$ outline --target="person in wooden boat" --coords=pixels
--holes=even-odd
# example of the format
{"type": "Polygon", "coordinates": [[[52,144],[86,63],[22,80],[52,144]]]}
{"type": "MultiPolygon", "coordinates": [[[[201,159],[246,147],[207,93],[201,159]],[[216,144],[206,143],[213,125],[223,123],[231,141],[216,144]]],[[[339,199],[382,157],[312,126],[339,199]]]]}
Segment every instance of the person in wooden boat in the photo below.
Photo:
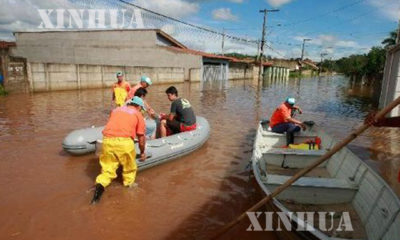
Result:
{"type": "Polygon", "coordinates": [[[293,111],[298,111],[301,115],[302,111],[301,108],[295,105],[296,99],[289,96],[273,113],[270,120],[270,125],[272,132],[279,133],[286,133],[287,141],[287,146],[294,143],[294,132],[299,132],[301,129],[306,130],[306,125],[300,121],[292,117],[293,111]]]}
{"type": "Polygon", "coordinates": [[[196,117],[194,113],[193,109],[190,103],[187,99],[178,97],[178,91],[173,85],[166,90],[167,97],[171,103],[170,113],[166,116],[162,116],[160,127],[160,136],[164,137],[168,135],[183,132],[195,130],[197,126],[196,123],[196,117]]]}
{"type": "Polygon", "coordinates": [[[116,73],[117,81],[117,82],[113,84],[112,89],[113,90],[112,101],[117,105],[115,106],[119,107],[125,104],[125,100],[128,95],[128,94],[131,89],[130,84],[124,80],[124,76],[123,72],[119,71],[116,73]]]}
{"type": "Polygon", "coordinates": [[[105,189],[117,176],[116,172],[119,166],[122,165],[122,169],[123,185],[127,187],[135,186],[135,181],[137,169],[134,139],[137,135],[139,141],[140,157],[140,161],[145,161],[146,157],[145,150],[145,121],[140,111],[144,106],[143,100],[138,97],[134,97],[128,104],[113,110],[106,126],[103,131],[103,143],[102,152],[99,159],[101,167],[101,174],[97,175],[94,195],[91,203],[96,204],[100,199],[105,189]]]}

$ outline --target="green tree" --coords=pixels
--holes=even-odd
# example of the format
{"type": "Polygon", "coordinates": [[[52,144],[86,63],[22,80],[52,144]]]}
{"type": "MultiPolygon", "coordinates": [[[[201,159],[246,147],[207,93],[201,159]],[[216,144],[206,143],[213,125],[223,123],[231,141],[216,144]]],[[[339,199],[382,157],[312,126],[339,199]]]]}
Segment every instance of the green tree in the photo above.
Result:
{"type": "Polygon", "coordinates": [[[390,47],[395,45],[397,36],[397,30],[394,31],[390,32],[388,37],[384,39],[381,43],[384,45],[385,49],[391,48],[390,47]]]}
{"type": "Polygon", "coordinates": [[[386,51],[384,48],[380,47],[373,47],[369,52],[367,55],[367,62],[364,68],[365,68],[364,71],[367,76],[374,77],[379,77],[383,72],[385,63],[386,55],[386,51]]]}

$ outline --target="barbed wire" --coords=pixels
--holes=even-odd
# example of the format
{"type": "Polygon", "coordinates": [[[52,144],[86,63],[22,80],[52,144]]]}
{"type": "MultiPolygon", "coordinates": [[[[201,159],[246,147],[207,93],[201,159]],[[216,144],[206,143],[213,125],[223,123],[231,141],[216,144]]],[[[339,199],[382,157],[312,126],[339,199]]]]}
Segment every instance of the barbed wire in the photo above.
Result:
{"type": "MultiPolygon", "coordinates": [[[[246,37],[242,37],[225,32],[213,29],[207,26],[198,25],[188,22],[148,9],[126,0],[100,0],[96,1],[92,0],[84,0],[75,2],[86,8],[95,8],[102,7],[107,8],[132,10],[139,9],[143,22],[145,28],[154,28],[162,30],[190,48],[197,50],[217,53],[221,52],[222,41],[224,41],[224,52],[233,52],[255,54],[258,52],[258,40],[246,37]]],[[[120,21],[122,17],[126,17],[119,15],[118,17],[120,21]]]]}

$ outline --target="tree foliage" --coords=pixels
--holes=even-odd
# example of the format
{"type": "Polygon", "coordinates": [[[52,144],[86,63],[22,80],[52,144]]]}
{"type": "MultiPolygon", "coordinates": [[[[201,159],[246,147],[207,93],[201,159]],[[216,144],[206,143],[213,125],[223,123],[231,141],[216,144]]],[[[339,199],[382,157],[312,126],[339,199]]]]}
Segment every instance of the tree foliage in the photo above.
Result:
{"type": "Polygon", "coordinates": [[[394,45],[396,40],[397,35],[397,31],[392,31],[387,38],[382,41],[383,47],[377,47],[379,46],[372,47],[370,51],[366,54],[357,54],[346,57],[333,61],[329,60],[325,60],[321,65],[323,69],[333,71],[339,72],[352,77],[360,78],[364,76],[370,79],[380,79],[383,73],[385,62],[387,49],[394,45]]]}
{"type": "Polygon", "coordinates": [[[390,32],[388,37],[384,39],[381,43],[384,45],[385,49],[387,49],[395,45],[397,37],[397,30],[390,32]]]}

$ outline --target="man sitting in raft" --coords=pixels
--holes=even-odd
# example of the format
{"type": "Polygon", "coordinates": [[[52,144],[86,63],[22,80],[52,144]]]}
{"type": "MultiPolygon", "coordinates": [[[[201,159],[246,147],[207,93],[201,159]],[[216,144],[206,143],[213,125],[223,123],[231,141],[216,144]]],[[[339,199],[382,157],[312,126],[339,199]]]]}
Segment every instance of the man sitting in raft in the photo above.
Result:
{"type": "Polygon", "coordinates": [[[127,187],[135,186],[134,185],[137,169],[134,139],[137,135],[139,141],[140,157],[140,161],[145,161],[146,157],[145,152],[145,122],[140,109],[145,107],[142,99],[138,97],[134,97],[126,106],[119,107],[113,110],[106,126],[103,131],[103,143],[102,152],[100,156],[101,174],[97,176],[96,180],[95,191],[91,204],[97,203],[100,199],[105,189],[117,176],[116,171],[121,164],[123,169],[122,168],[123,185],[127,187]]]}
{"type": "Polygon", "coordinates": [[[294,133],[301,131],[300,126],[304,131],[307,127],[300,121],[292,118],[292,110],[298,110],[300,114],[302,113],[301,109],[297,106],[295,106],[295,98],[288,97],[286,101],[279,106],[274,112],[270,120],[270,126],[273,132],[278,133],[282,133],[286,132],[287,142],[287,146],[294,143],[294,133]]]}
{"type": "Polygon", "coordinates": [[[160,136],[164,137],[168,135],[187,131],[196,130],[196,117],[190,103],[187,99],[181,98],[178,97],[178,91],[173,85],[166,90],[167,97],[171,103],[170,113],[166,116],[162,117],[160,128],[160,136]]]}
{"type": "Polygon", "coordinates": [[[113,84],[112,88],[113,90],[113,94],[112,99],[118,107],[124,105],[126,97],[127,97],[130,90],[130,84],[124,80],[124,74],[120,71],[116,73],[116,76],[118,80],[117,82],[113,84]]]}

